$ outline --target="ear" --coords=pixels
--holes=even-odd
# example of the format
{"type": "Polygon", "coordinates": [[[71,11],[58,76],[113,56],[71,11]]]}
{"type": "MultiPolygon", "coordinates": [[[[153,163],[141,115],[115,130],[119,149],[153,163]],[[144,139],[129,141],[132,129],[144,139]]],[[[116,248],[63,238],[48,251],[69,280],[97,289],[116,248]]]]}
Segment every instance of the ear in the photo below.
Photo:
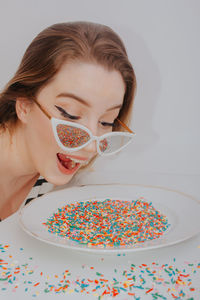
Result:
{"type": "Polygon", "coordinates": [[[26,98],[24,98],[20,97],[16,99],[16,113],[18,117],[19,121],[20,119],[22,123],[27,123],[28,117],[31,110],[32,103],[26,98]]]}

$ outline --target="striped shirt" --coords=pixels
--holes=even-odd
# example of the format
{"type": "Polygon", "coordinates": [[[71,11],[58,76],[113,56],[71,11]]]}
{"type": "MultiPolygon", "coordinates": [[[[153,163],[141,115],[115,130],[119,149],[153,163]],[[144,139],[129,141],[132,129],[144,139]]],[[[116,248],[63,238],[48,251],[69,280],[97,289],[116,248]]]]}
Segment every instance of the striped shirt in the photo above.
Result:
{"type": "Polygon", "coordinates": [[[26,204],[28,203],[35,198],[39,197],[43,195],[48,192],[49,192],[53,189],[54,185],[48,182],[41,176],[40,176],[33,187],[32,188],[30,192],[26,198],[25,203],[26,204]]]}

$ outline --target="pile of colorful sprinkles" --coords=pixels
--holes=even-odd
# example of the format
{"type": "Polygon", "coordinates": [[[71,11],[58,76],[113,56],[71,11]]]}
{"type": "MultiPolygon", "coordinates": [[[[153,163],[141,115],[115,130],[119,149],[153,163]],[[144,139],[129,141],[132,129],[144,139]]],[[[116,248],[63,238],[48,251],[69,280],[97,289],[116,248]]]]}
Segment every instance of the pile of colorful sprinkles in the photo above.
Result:
{"type": "MultiPolygon", "coordinates": [[[[155,262],[148,264],[143,263],[139,265],[129,263],[126,269],[113,269],[110,276],[108,277],[98,270],[91,266],[85,264],[81,266],[78,271],[79,276],[75,275],[65,265],[61,274],[48,274],[39,268],[31,256],[24,260],[26,255],[23,248],[18,249],[13,248],[9,245],[4,245],[0,244],[0,252],[1,256],[0,261],[0,298],[6,299],[7,293],[15,293],[15,298],[18,299],[17,292],[20,291],[30,296],[35,297],[47,294],[67,294],[78,293],[86,295],[90,295],[99,300],[104,299],[108,299],[116,297],[116,299],[129,299],[142,300],[151,297],[151,299],[178,299],[197,300],[196,296],[200,294],[200,287],[198,284],[200,277],[200,263],[196,262],[182,262],[182,268],[177,267],[175,257],[170,263],[162,264],[155,262]],[[11,254],[10,253],[18,253],[18,260],[11,254]],[[83,276],[87,273],[87,277],[83,276]]],[[[106,264],[103,258],[101,258],[102,264],[106,264]]]]}
{"type": "Polygon", "coordinates": [[[140,199],[131,201],[125,200],[114,200],[110,199],[71,203],[59,209],[42,224],[47,226],[49,232],[57,235],[77,242],[81,244],[85,244],[89,247],[99,247],[103,248],[120,247],[122,248],[129,247],[134,244],[156,239],[163,235],[169,226],[167,218],[153,207],[152,203],[143,200],[143,198],[138,198],[140,199]]]}

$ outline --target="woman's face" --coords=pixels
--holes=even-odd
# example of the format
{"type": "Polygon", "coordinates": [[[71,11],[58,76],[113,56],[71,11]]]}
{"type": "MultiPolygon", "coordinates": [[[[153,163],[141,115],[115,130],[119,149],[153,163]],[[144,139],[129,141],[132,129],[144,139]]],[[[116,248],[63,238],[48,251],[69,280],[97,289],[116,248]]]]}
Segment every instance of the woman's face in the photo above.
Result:
{"type": "MultiPolygon", "coordinates": [[[[117,71],[109,71],[97,64],[76,62],[64,64],[53,80],[40,91],[37,96],[37,101],[48,113],[52,117],[78,123],[88,127],[94,136],[99,136],[108,132],[112,131],[112,124],[118,115],[123,102],[125,87],[121,74],[117,71]]],[[[95,141],[78,151],[71,153],[65,151],[60,148],[56,142],[53,133],[50,120],[39,108],[36,104],[33,104],[28,117],[25,130],[25,135],[28,152],[35,170],[41,174],[46,180],[56,185],[60,185],[68,183],[81,166],[87,164],[97,154],[96,143],[95,141]]]]}

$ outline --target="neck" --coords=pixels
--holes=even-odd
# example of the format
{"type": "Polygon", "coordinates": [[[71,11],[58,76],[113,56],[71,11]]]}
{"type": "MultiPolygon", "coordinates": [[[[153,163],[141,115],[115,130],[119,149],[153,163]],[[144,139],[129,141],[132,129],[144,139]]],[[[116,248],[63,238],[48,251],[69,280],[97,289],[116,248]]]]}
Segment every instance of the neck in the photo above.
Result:
{"type": "Polygon", "coordinates": [[[27,195],[39,176],[29,155],[29,152],[25,142],[22,128],[18,127],[12,135],[6,130],[0,133],[0,154],[1,152],[0,161],[0,218],[3,219],[7,217],[18,210],[18,209],[23,202],[27,195]]]}
{"type": "Polygon", "coordinates": [[[30,180],[35,177],[40,176],[35,168],[30,156],[29,157],[29,152],[25,141],[23,137],[23,127],[17,126],[15,130],[11,136],[8,130],[6,130],[0,134],[0,154],[1,152],[0,161],[1,166],[0,171],[0,187],[5,184],[8,188],[11,186],[13,187],[19,184],[30,180]]]}

